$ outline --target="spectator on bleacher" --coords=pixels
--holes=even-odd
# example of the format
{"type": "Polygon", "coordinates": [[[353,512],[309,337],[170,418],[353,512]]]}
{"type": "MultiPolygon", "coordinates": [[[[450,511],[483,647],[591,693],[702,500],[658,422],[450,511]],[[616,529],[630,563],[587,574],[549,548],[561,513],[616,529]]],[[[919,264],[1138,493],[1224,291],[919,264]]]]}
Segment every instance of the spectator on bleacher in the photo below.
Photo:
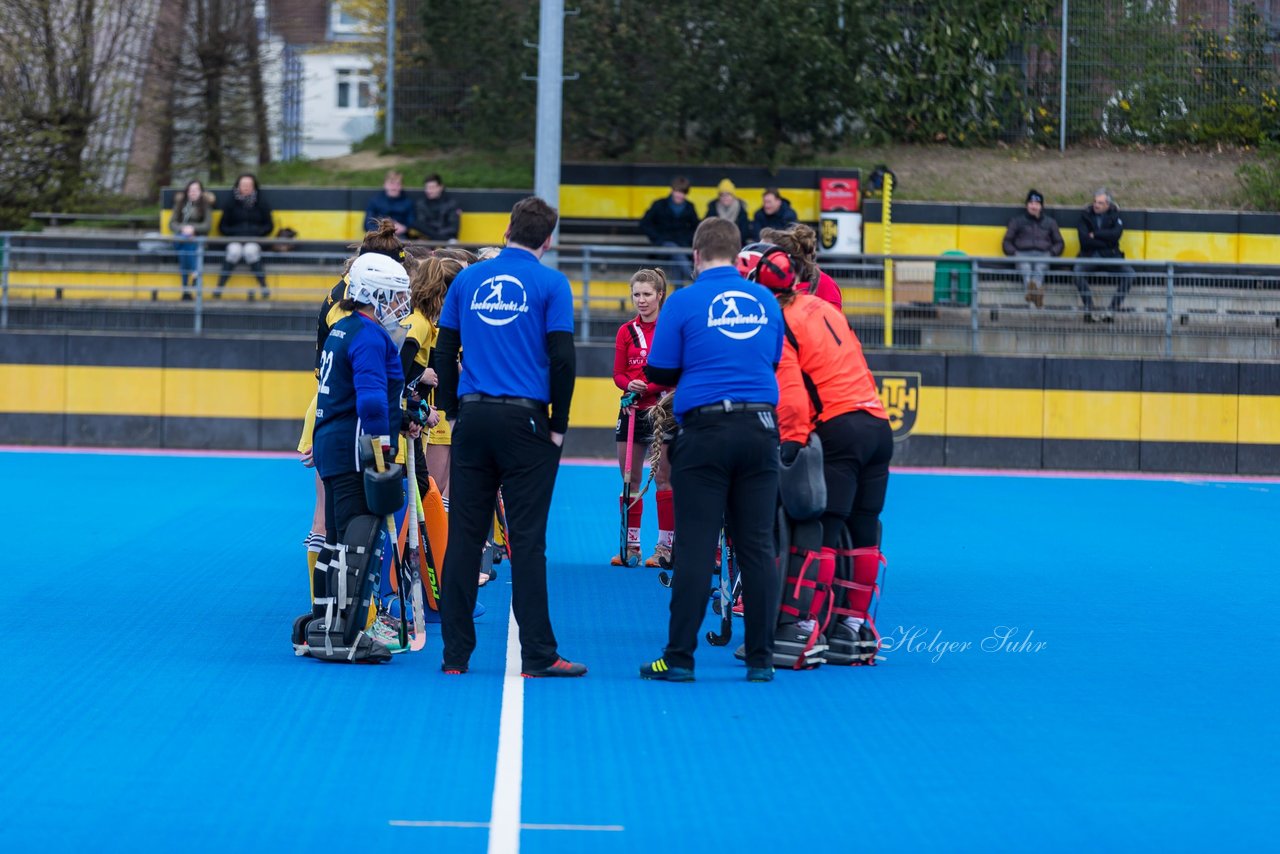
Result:
{"type": "MultiPolygon", "coordinates": [[[[260,196],[258,183],[255,175],[246,172],[239,177],[224,208],[219,228],[222,235],[233,238],[263,238],[271,235],[274,230],[274,221],[271,209],[260,196]]],[[[243,262],[249,265],[256,277],[264,300],[270,295],[263,268],[261,244],[253,241],[238,239],[227,244],[223,263],[214,297],[220,298],[222,290],[234,267],[243,262]]],[[[249,300],[254,297],[250,291],[249,300]]]]}
{"type": "Polygon", "coordinates": [[[778,188],[770,187],[763,191],[761,209],[757,211],[752,221],[751,234],[751,240],[760,240],[761,232],[766,228],[784,230],[798,221],[798,216],[787,199],[782,197],[778,188]]]}
{"type": "Polygon", "coordinates": [[[424,181],[424,197],[416,203],[413,227],[425,240],[444,242],[457,242],[460,226],[461,207],[448,193],[439,174],[431,174],[424,181]]]}
{"type": "MultiPolygon", "coordinates": [[[[672,180],[669,196],[654,201],[644,215],[640,223],[640,228],[654,246],[692,248],[694,233],[700,223],[694,205],[686,198],[690,187],[688,179],[680,175],[672,180]]],[[[664,256],[662,260],[671,263],[675,279],[684,284],[692,280],[692,269],[686,257],[682,254],[674,256],[664,256]]]]}
{"type": "Polygon", "coordinates": [[[179,261],[183,300],[192,300],[191,279],[197,272],[198,260],[198,246],[195,238],[207,236],[211,228],[212,214],[215,198],[212,194],[205,191],[200,180],[191,180],[183,192],[175,195],[175,201],[169,224],[170,229],[176,238],[175,243],[179,261]]]}
{"type": "Polygon", "coordinates": [[[374,230],[378,228],[378,222],[383,219],[391,219],[395,224],[397,237],[404,239],[408,231],[414,225],[414,203],[403,193],[403,177],[398,171],[390,170],[384,177],[383,190],[371,197],[367,205],[364,226],[366,230],[374,230]]]}
{"type": "MultiPolygon", "coordinates": [[[[1064,243],[1056,221],[1043,213],[1044,197],[1037,190],[1031,189],[1027,194],[1024,211],[1010,220],[1002,244],[1003,251],[1006,256],[1027,257],[1060,257],[1063,251],[1064,243]]],[[[1046,261],[1018,261],[1017,267],[1024,280],[1025,300],[1039,307],[1044,307],[1044,278],[1050,266],[1046,261]]]]}
{"type": "Polygon", "coordinates": [[[709,201],[704,219],[715,217],[722,218],[734,223],[738,227],[743,243],[749,242],[750,232],[750,224],[746,203],[736,195],[736,187],[732,181],[725,177],[717,186],[717,198],[709,201]]]}
{"type": "MultiPolygon", "coordinates": [[[[1092,203],[1085,208],[1077,225],[1080,245],[1079,258],[1125,259],[1125,254],[1119,246],[1124,227],[1118,208],[1109,192],[1104,188],[1099,188],[1094,195],[1092,203]]],[[[1116,291],[1110,302],[1110,312],[1132,311],[1123,307],[1123,302],[1132,284],[1135,274],[1134,268],[1128,264],[1108,265],[1075,264],[1073,268],[1075,284],[1082,298],[1086,323],[1096,320],[1089,281],[1093,275],[1102,274],[1118,278],[1116,291]]],[[[1112,321],[1112,315],[1107,315],[1105,320],[1112,321]]]]}
{"type": "Polygon", "coordinates": [[[781,247],[793,260],[796,279],[793,290],[817,296],[842,311],[842,293],[836,281],[817,265],[817,234],[812,228],[804,224],[797,223],[784,230],[765,228],[761,234],[761,241],[781,247]]]}

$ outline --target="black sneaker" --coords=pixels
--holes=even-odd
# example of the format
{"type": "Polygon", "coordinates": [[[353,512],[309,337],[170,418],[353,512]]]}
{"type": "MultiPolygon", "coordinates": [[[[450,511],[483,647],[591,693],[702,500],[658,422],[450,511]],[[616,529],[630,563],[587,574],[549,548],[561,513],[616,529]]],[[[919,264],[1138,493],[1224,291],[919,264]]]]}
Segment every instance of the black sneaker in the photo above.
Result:
{"type": "Polygon", "coordinates": [[[453,675],[458,675],[465,674],[468,670],[468,664],[451,664],[447,662],[442,662],[441,667],[441,671],[446,674],[453,675]]]}
{"type": "Polygon", "coordinates": [[[639,671],[641,679],[675,682],[693,682],[695,678],[693,668],[672,667],[667,664],[664,658],[660,658],[650,663],[642,666],[639,671]]]}
{"type": "Polygon", "coordinates": [[[768,682],[773,681],[775,672],[773,666],[761,668],[748,667],[746,677],[748,682],[768,682]]]}
{"type": "Polygon", "coordinates": [[[578,677],[586,675],[587,667],[580,663],[571,662],[562,658],[558,658],[550,666],[540,669],[522,669],[522,676],[528,678],[559,677],[578,677]]]}

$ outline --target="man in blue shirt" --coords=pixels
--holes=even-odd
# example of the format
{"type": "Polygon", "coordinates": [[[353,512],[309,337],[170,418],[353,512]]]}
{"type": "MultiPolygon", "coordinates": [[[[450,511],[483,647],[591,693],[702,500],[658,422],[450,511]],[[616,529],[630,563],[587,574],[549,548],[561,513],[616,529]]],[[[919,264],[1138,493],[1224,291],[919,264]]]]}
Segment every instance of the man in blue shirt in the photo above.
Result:
{"type": "Polygon", "coordinates": [[[473,616],[482,549],[494,510],[498,487],[502,488],[512,544],[512,609],[519,625],[523,676],[582,676],[586,666],[560,658],[549,615],[546,585],[546,524],[575,382],[572,293],[566,276],[540,263],[558,220],[558,212],[539,197],[527,197],[514,206],[506,236],[506,247],[496,258],[463,270],[451,285],[442,308],[433,365],[438,375],[436,407],[458,415],[453,425],[449,527],[441,605],[444,672],[464,674],[476,644],[473,616]],[[465,347],[465,369],[459,377],[458,352],[465,347]]]}
{"type": "Polygon", "coordinates": [[[642,678],[692,682],[697,637],[705,611],[715,549],[722,523],[731,534],[742,582],[748,680],[771,681],[773,636],[780,590],[772,531],[778,491],[779,443],[774,411],[779,396],[775,370],[781,355],[784,336],[783,318],[775,298],[766,288],[741,278],[734,263],[742,241],[735,223],[718,218],[702,221],[693,240],[693,258],[698,274],[692,285],[668,297],[655,331],[645,375],[652,382],[676,387],[673,410],[680,426],[670,451],[672,488],[675,495],[676,537],[668,642],[662,658],[640,668],[642,678]]]}

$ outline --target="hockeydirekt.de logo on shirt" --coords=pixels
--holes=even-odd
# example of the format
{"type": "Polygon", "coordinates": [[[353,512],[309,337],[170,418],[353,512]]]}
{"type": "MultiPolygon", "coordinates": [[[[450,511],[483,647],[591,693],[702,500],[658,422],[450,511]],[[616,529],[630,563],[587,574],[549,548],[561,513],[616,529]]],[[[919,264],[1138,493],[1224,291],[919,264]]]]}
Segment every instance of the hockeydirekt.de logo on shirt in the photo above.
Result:
{"type": "Polygon", "coordinates": [[[729,290],[715,295],[708,308],[707,327],[715,329],[728,337],[741,340],[753,337],[769,322],[763,306],[752,294],[738,290],[729,290]]]}
{"type": "Polygon", "coordinates": [[[492,326],[503,326],[513,322],[520,314],[529,312],[526,290],[520,280],[510,275],[500,274],[485,280],[474,293],[470,307],[481,321],[492,326]]]}

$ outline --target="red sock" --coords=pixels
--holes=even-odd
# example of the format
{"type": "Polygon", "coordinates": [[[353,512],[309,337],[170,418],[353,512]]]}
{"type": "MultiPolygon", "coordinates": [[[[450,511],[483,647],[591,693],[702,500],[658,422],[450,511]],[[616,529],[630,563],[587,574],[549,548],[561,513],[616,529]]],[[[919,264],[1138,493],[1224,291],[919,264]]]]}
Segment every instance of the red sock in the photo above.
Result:
{"type": "Polygon", "coordinates": [[[633,505],[628,509],[628,527],[637,530],[641,527],[643,511],[643,498],[636,498],[633,505]]]}
{"type": "Polygon", "coordinates": [[[627,547],[638,551],[640,539],[640,527],[642,512],[642,500],[636,499],[635,504],[628,509],[628,498],[624,495],[619,495],[619,512],[627,511],[627,547]]]}
{"type": "Polygon", "coordinates": [[[870,606],[878,576],[881,560],[881,552],[876,546],[853,549],[853,588],[849,593],[849,608],[865,617],[870,606]]]}
{"type": "Polygon", "coordinates": [[[669,548],[672,544],[674,528],[674,505],[672,489],[658,490],[656,494],[658,514],[659,543],[669,548]]]}

